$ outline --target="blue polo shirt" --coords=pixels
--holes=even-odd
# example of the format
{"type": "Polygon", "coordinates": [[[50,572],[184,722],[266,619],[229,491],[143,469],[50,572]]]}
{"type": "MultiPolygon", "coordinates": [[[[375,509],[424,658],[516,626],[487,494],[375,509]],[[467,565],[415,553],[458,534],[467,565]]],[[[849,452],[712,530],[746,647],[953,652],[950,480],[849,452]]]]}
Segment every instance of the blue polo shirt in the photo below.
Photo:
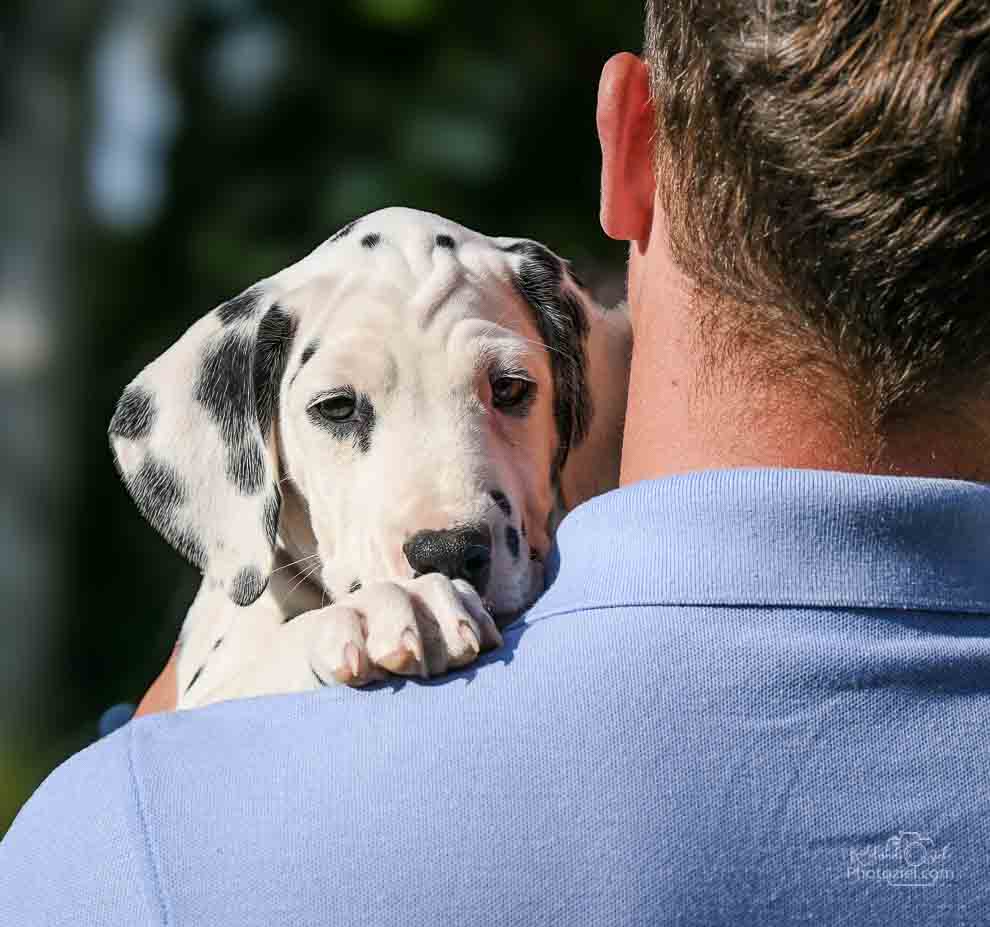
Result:
{"type": "Polygon", "coordinates": [[[701,473],[637,485],[600,498],[571,513],[559,531],[558,573],[546,596],[508,635],[505,650],[438,684],[410,683],[367,693],[334,687],[311,694],[246,701],[132,723],[67,762],[37,791],[0,847],[0,925],[231,927],[496,924],[523,925],[987,924],[990,910],[990,488],[966,482],[870,477],[821,472],[760,470],[701,473]]]}

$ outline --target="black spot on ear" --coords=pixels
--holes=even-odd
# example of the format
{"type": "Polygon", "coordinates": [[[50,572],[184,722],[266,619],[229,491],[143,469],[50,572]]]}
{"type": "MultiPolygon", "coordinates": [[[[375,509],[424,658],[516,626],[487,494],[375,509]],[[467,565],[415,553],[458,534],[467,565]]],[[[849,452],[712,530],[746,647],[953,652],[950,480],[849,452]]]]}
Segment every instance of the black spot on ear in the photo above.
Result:
{"type": "Polygon", "coordinates": [[[277,402],[278,390],[294,331],[294,320],[277,305],[269,310],[259,324],[256,337],[242,331],[230,331],[206,345],[194,391],[194,398],[202,404],[219,427],[224,442],[229,445],[243,445],[252,439],[252,425],[258,423],[263,437],[267,437],[277,402]]]}
{"type": "Polygon", "coordinates": [[[348,588],[348,593],[352,594],[362,589],[362,584],[359,580],[354,580],[348,588]]]}
{"type": "Polygon", "coordinates": [[[266,440],[272,425],[277,407],[279,393],[295,332],[296,323],[294,318],[287,313],[279,305],[274,305],[266,314],[259,325],[254,362],[254,385],[257,415],[262,434],[266,440]]]}
{"type": "Polygon", "coordinates": [[[265,461],[264,454],[260,446],[255,441],[236,445],[228,446],[226,456],[226,471],[228,478],[241,494],[250,496],[259,493],[265,484],[265,461]]]}
{"type": "Polygon", "coordinates": [[[198,535],[189,527],[181,523],[180,510],[187,500],[187,491],[185,483],[177,472],[167,464],[148,455],[138,470],[130,478],[125,477],[126,484],[140,512],[177,551],[201,571],[205,572],[208,562],[207,552],[198,535]]]}
{"type": "Polygon", "coordinates": [[[499,490],[495,490],[490,493],[491,498],[506,517],[511,517],[512,511],[511,504],[505,494],[499,490]]]}
{"type": "Polygon", "coordinates": [[[505,533],[506,545],[513,559],[518,559],[520,552],[520,537],[518,531],[511,525],[507,525],[505,533]]]}
{"type": "Polygon", "coordinates": [[[254,346],[249,335],[239,332],[230,332],[211,343],[205,348],[199,376],[194,391],[195,399],[203,405],[217,425],[226,448],[226,473],[231,482],[242,494],[253,495],[263,488],[265,470],[263,453],[253,429],[256,419],[254,394],[252,388],[252,373],[254,346]]]}
{"type": "Polygon", "coordinates": [[[586,339],[590,328],[582,303],[571,293],[563,290],[564,268],[560,260],[544,246],[531,241],[521,241],[505,247],[501,250],[521,256],[522,260],[514,281],[516,289],[531,308],[535,324],[548,351],[554,383],[554,398],[553,407],[559,442],[552,469],[552,478],[556,486],[571,448],[578,445],[586,436],[592,413],[586,370],[586,339]]]}
{"type": "Polygon", "coordinates": [[[218,317],[225,326],[252,319],[258,308],[262,298],[262,291],[255,289],[250,289],[245,292],[223,304],[215,310],[218,317]]]}
{"type": "Polygon", "coordinates": [[[376,248],[379,244],[381,240],[381,236],[377,233],[373,233],[362,238],[361,245],[368,250],[376,248]]]}
{"type": "Polygon", "coordinates": [[[354,220],[343,227],[332,236],[329,240],[329,242],[335,242],[350,235],[360,220],[354,220]]]}
{"type": "Polygon", "coordinates": [[[160,530],[171,525],[178,510],[186,502],[186,491],[184,483],[178,473],[166,463],[156,460],[149,453],[140,467],[128,481],[128,486],[142,514],[160,530]]]}
{"type": "Polygon", "coordinates": [[[263,527],[266,537],[274,548],[276,542],[279,523],[281,500],[277,488],[273,488],[272,494],[266,501],[263,516],[263,527]]]}
{"type": "Polygon", "coordinates": [[[453,250],[456,248],[456,244],[454,240],[451,236],[444,234],[436,236],[436,245],[441,248],[449,250],[453,250]]]}
{"type": "Polygon", "coordinates": [[[250,337],[240,331],[233,331],[207,344],[203,356],[194,394],[195,399],[204,406],[220,430],[222,439],[228,444],[239,444],[245,439],[254,420],[255,407],[251,381],[253,353],[253,344],[250,337]]]}
{"type": "Polygon", "coordinates": [[[119,401],[109,427],[109,431],[111,435],[130,440],[137,440],[145,438],[149,435],[157,417],[157,411],[153,395],[145,389],[135,384],[127,388],[119,401]]]}
{"type": "Polygon", "coordinates": [[[259,568],[250,565],[239,571],[230,584],[229,597],[236,604],[243,607],[251,605],[263,594],[267,586],[267,581],[263,576],[259,568]]]}

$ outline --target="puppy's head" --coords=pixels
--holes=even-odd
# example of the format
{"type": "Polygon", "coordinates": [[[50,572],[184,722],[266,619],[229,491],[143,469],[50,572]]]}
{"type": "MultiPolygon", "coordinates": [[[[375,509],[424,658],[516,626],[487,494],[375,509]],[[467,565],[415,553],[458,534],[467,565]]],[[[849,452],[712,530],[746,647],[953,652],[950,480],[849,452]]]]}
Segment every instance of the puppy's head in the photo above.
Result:
{"type": "Polygon", "coordinates": [[[360,584],[436,571],[472,582],[496,616],[509,617],[530,604],[543,588],[542,560],[562,513],[582,500],[616,484],[628,366],[629,332],[624,313],[604,313],[588,299],[563,262],[536,242],[487,238],[436,216],[393,208],[362,219],[328,241],[310,256],[207,315],[126,389],[110,427],[120,472],[141,510],[166,538],[242,605],[253,603],[265,588],[279,531],[296,552],[319,554],[314,573],[331,597],[343,595],[360,584]]]}

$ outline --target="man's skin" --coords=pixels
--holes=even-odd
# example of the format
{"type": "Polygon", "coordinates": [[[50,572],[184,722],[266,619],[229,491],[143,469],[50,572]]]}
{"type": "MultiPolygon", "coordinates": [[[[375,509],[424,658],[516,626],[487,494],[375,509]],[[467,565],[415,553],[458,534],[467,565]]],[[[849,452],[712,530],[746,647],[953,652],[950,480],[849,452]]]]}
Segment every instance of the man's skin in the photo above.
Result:
{"type": "Polygon", "coordinates": [[[631,241],[628,287],[634,329],[634,350],[622,467],[622,485],[688,471],[744,467],[809,468],[850,472],[990,480],[990,407],[973,402],[971,409],[941,410],[924,420],[911,420],[885,439],[854,428],[843,399],[848,392],[840,378],[798,369],[792,379],[765,386],[737,374],[746,370],[744,356],[716,382],[696,336],[696,320],[704,309],[671,258],[664,214],[658,200],[652,148],[655,126],[646,65],[636,56],[621,53],[610,60],[604,70],[599,94],[598,127],[603,153],[601,223],[609,237],[631,241]]]}
{"type": "MultiPolygon", "coordinates": [[[[622,485],[694,470],[738,468],[808,468],[848,472],[990,481],[990,403],[985,401],[907,421],[882,437],[855,425],[845,398],[850,392],[840,375],[800,369],[789,379],[767,384],[745,375],[746,357],[736,358],[735,369],[715,379],[698,336],[696,322],[706,309],[677,267],[670,252],[664,211],[658,197],[653,144],[658,144],[647,66],[639,57],[624,52],[611,58],[604,68],[599,91],[597,121],[602,152],[601,225],[608,236],[631,243],[628,277],[628,293],[634,332],[634,346],[621,475],[622,485]]],[[[174,656],[139,706],[138,715],[174,709],[176,699],[174,656]]]]}

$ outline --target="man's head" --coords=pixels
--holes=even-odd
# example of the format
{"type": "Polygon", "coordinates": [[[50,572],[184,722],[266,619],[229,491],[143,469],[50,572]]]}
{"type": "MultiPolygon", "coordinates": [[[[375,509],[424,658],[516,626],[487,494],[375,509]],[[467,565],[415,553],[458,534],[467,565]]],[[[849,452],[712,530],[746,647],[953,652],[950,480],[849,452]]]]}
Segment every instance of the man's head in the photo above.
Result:
{"type": "Polygon", "coordinates": [[[764,2],[760,0],[651,0],[647,4],[647,40],[642,62],[627,56],[610,62],[603,83],[599,117],[604,152],[603,223],[612,236],[635,241],[630,280],[633,304],[659,248],[650,233],[661,230],[673,265],[692,291],[697,329],[713,367],[728,363],[733,372],[779,379],[799,367],[824,371],[844,385],[844,403],[861,428],[877,429],[974,398],[990,376],[990,158],[990,16],[980,2],[925,0],[916,3],[848,0],[764,2]]]}
{"type": "Polygon", "coordinates": [[[562,510],[616,482],[625,388],[628,334],[623,313],[608,316],[592,303],[562,260],[534,241],[488,238],[434,215],[394,208],[367,217],[335,236],[303,260],[208,314],[140,375],[125,393],[110,429],[116,460],[140,509],[168,540],[242,605],[252,604],[267,587],[277,535],[335,598],[361,584],[435,572],[472,582],[496,616],[509,616],[531,603],[543,588],[543,558],[562,510]]]}

